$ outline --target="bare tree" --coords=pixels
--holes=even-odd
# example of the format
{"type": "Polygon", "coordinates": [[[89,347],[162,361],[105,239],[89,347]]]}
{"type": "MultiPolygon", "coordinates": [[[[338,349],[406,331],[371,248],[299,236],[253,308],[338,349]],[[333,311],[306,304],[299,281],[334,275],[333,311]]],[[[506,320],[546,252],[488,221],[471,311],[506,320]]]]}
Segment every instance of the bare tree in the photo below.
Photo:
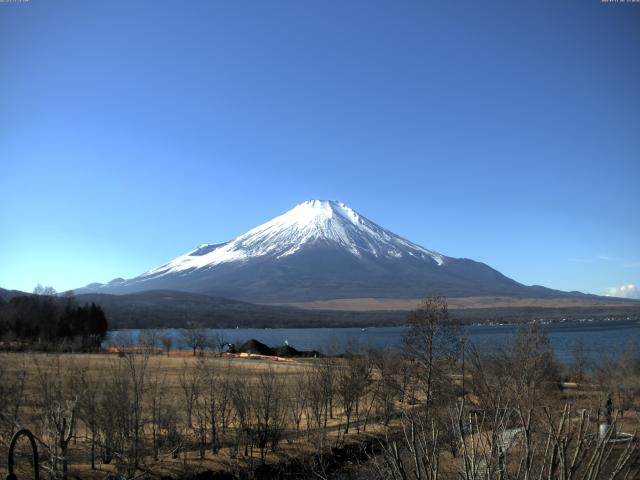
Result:
{"type": "Polygon", "coordinates": [[[231,383],[231,397],[237,423],[235,430],[235,441],[231,453],[233,458],[239,451],[241,445],[244,445],[244,456],[250,455],[249,449],[253,447],[253,438],[252,419],[253,399],[254,389],[247,385],[245,381],[235,378],[231,383]]]}
{"type": "Polygon", "coordinates": [[[512,398],[517,404],[522,405],[526,408],[538,405],[549,405],[549,402],[556,398],[559,391],[559,369],[555,360],[555,356],[548,339],[539,324],[534,324],[519,329],[507,351],[507,357],[501,360],[508,366],[510,374],[507,384],[512,398]]]}
{"type": "Polygon", "coordinates": [[[446,300],[442,297],[430,297],[423,300],[415,311],[410,313],[408,321],[408,330],[403,339],[407,354],[415,365],[414,372],[423,389],[425,407],[429,408],[435,391],[450,383],[446,375],[446,367],[447,362],[457,357],[460,344],[457,325],[449,316],[446,300]]]}
{"type": "Polygon", "coordinates": [[[440,451],[439,432],[433,422],[429,422],[427,417],[409,413],[403,417],[399,434],[393,437],[387,435],[384,441],[380,442],[382,454],[372,459],[379,479],[406,480],[438,480],[440,471],[440,451]]]}
{"type": "Polygon", "coordinates": [[[378,374],[378,376],[373,388],[373,396],[377,411],[382,418],[384,425],[388,425],[396,410],[396,401],[402,397],[402,360],[398,354],[391,350],[384,350],[372,353],[371,360],[378,374]]]}
{"type": "Polygon", "coordinates": [[[90,436],[90,459],[92,471],[96,468],[95,462],[96,458],[96,446],[100,430],[99,416],[96,413],[99,407],[100,397],[105,394],[102,380],[93,375],[85,368],[78,368],[71,374],[76,378],[79,388],[78,417],[84,424],[90,436]]]}
{"type": "Polygon", "coordinates": [[[190,429],[196,438],[201,437],[202,420],[199,402],[202,388],[202,382],[201,371],[196,366],[189,362],[185,361],[184,365],[179,377],[179,381],[183,396],[183,403],[186,415],[185,423],[188,429],[190,429]]]}
{"type": "Polygon", "coordinates": [[[512,409],[506,403],[492,413],[466,409],[463,401],[451,408],[451,432],[456,436],[461,452],[460,460],[445,469],[442,465],[442,431],[428,416],[409,414],[403,417],[399,434],[381,443],[382,455],[373,458],[378,478],[400,480],[416,479],[433,480],[440,478],[459,478],[463,480],[539,480],[543,479],[566,480],[609,480],[637,478],[640,473],[637,444],[631,442],[621,445],[611,441],[615,427],[603,437],[593,435],[588,416],[584,411],[576,418],[570,405],[565,405],[557,415],[549,408],[543,408],[543,421],[534,427],[530,412],[511,417],[512,409]]]}
{"type": "Polygon", "coordinates": [[[65,375],[59,354],[48,359],[48,365],[43,365],[38,358],[34,356],[34,362],[36,366],[39,391],[36,404],[40,417],[42,428],[41,441],[48,451],[50,460],[44,466],[52,478],[68,479],[69,455],[69,444],[75,433],[78,409],[78,392],[68,384],[69,377],[65,375]]]}
{"type": "Polygon", "coordinates": [[[288,402],[288,408],[293,424],[295,425],[296,437],[299,435],[302,418],[307,407],[308,395],[306,379],[304,375],[294,375],[290,382],[291,392],[287,400],[288,402]]]}
{"type": "Polygon", "coordinates": [[[266,371],[262,372],[258,375],[258,388],[257,395],[254,396],[253,415],[253,429],[255,432],[255,439],[260,452],[261,463],[265,464],[265,456],[268,446],[274,453],[282,437],[286,413],[286,403],[283,394],[283,386],[282,381],[278,374],[270,366],[266,371]]]}
{"type": "Polygon", "coordinates": [[[132,397],[132,420],[133,440],[132,445],[133,469],[138,468],[142,446],[144,421],[143,413],[144,401],[144,397],[146,393],[147,384],[146,372],[149,360],[149,351],[143,353],[125,354],[124,359],[129,375],[132,397]]]}
{"type": "Polygon", "coordinates": [[[543,331],[538,325],[530,325],[519,328],[509,344],[494,347],[489,351],[480,352],[472,346],[469,361],[474,392],[483,408],[494,409],[499,408],[502,403],[508,402],[513,406],[521,406],[524,412],[537,406],[550,405],[559,400],[559,371],[553,352],[543,331]]]}
{"type": "MultiPolygon", "coordinates": [[[[6,354],[0,354],[0,445],[4,449],[8,448],[9,440],[18,428],[23,422],[23,413],[25,409],[25,387],[27,379],[27,370],[24,356],[17,357],[6,354]],[[11,360],[15,360],[14,365],[9,364],[11,360]]],[[[7,457],[4,454],[2,458],[7,457]]]]}
{"type": "Polygon", "coordinates": [[[170,335],[164,335],[160,337],[160,341],[164,350],[165,353],[168,354],[171,352],[171,349],[173,345],[173,337],[170,335]]]}
{"type": "MultiPolygon", "coordinates": [[[[217,453],[220,446],[220,436],[221,424],[228,419],[230,400],[225,369],[219,370],[216,362],[213,362],[209,359],[201,359],[198,363],[199,391],[197,400],[202,412],[203,418],[200,424],[202,428],[208,425],[209,433],[211,440],[211,449],[212,453],[217,453]]],[[[201,431],[200,435],[206,445],[207,435],[206,431],[201,431]]]]}
{"type": "Polygon", "coordinates": [[[219,383],[218,387],[219,391],[218,412],[222,436],[225,435],[233,414],[232,387],[233,370],[231,360],[229,360],[224,367],[225,368],[220,369],[218,379],[219,383]]]}
{"type": "Polygon", "coordinates": [[[156,353],[160,342],[160,336],[157,330],[151,329],[146,329],[141,332],[137,340],[138,346],[145,350],[149,351],[149,353],[156,353]]]}
{"type": "Polygon", "coordinates": [[[189,322],[186,328],[181,330],[181,334],[183,341],[192,351],[194,356],[208,348],[210,344],[210,340],[206,329],[196,324],[189,322]]]}
{"type": "Polygon", "coordinates": [[[159,458],[160,448],[164,437],[163,432],[166,428],[168,423],[167,406],[167,401],[165,397],[166,381],[166,375],[159,371],[155,371],[149,382],[149,390],[147,407],[150,417],[149,427],[151,432],[151,438],[153,458],[156,462],[159,458]]]}
{"type": "Polygon", "coordinates": [[[326,382],[323,381],[323,370],[318,368],[309,369],[305,374],[305,378],[307,395],[307,430],[310,431],[313,427],[318,431],[324,432],[324,427],[326,424],[326,417],[328,401],[327,396],[326,382]]]}
{"type": "Polygon", "coordinates": [[[359,432],[360,408],[361,401],[366,392],[369,385],[372,369],[371,365],[366,357],[361,355],[349,354],[339,369],[337,384],[337,392],[342,402],[343,412],[346,417],[346,421],[344,433],[348,434],[352,416],[355,415],[356,425],[359,432]]]}
{"type": "Polygon", "coordinates": [[[138,468],[143,457],[144,449],[144,429],[146,422],[145,410],[148,387],[147,369],[151,350],[126,350],[121,348],[119,357],[110,363],[107,374],[104,378],[106,394],[102,396],[99,406],[98,413],[104,462],[109,463],[115,456],[117,468],[121,475],[131,477],[138,468]]]}
{"type": "Polygon", "coordinates": [[[572,362],[573,372],[575,376],[575,380],[579,388],[581,383],[584,381],[589,366],[589,362],[588,353],[585,345],[581,340],[574,345],[573,350],[573,357],[572,362]]]}
{"type": "MultiPolygon", "coordinates": [[[[618,353],[602,358],[594,371],[594,375],[598,383],[602,387],[601,392],[601,396],[610,394],[614,397],[614,401],[621,418],[623,418],[626,411],[634,406],[634,402],[640,394],[640,351],[637,345],[632,343],[618,353]]],[[[598,400],[602,403],[602,397],[598,400]]]]}
{"type": "Polygon", "coordinates": [[[316,378],[320,385],[323,391],[324,404],[324,411],[325,427],[329,419],[333,419],[333,406],[337,379],[336,378],[336,365],[334,360],[329,357],[322,357],[316,361],[315,367],[316,365],[317,374],[316,378]]]}

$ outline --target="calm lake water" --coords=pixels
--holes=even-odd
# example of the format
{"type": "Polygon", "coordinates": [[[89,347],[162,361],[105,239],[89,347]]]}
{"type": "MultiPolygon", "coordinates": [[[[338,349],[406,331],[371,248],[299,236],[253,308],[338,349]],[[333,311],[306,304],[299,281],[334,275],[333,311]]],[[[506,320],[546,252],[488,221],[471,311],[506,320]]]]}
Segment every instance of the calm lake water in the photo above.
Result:
{"type": "MultiPolygon", "coordinates": [[[[361,346],[392,347],[399,346],[406,329],[402,327],[373,327],[364,329],[358,328],[299,328],[277,329],[210,329],[211,334],[221,335],[227,342],[239,344],[247,340],[254,338],[270,346],[278,346],[286,343],[300,350],[342,351],[349,342],[355,342],[361,346]]],[[[566,363],[571,362],[576,344],[582,344],[590,357],[595,360],[619,351],[633,343],[640,343],[640,321],[587,321],[548,324],[543,327],[559,360],[566,363]]],[[[483,325],[465,327],[462,332],[478,349],[490,348],[507,342],[515,333],[518,327],[514,325],[483,325]]],[[[121,335],[129,336],[134,341],[139,337],[141,330],[124,330],[111,332],[104,345],[110,345],[121,335]]],[[[168,335],[174,338],[174,348],[185,348],[180,329],[157,330],[160,335],[168,335]]]]}

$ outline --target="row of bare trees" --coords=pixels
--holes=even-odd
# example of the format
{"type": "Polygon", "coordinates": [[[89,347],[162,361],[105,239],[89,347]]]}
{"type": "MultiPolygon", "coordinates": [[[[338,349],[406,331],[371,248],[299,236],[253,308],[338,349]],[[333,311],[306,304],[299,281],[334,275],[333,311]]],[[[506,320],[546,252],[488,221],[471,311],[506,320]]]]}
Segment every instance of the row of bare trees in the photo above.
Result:
{"type": "Polygon", "coordinates": [[[523,328],[506,344],[482,350],[464,342],[443,298],[426,299],[410,317],[403,350],[371,350],[352,346],[342,355],[285,364],[241,362],[199,355],[199,332],[193,332],[194,357],[182,359],[157,355],[158,339],[148,332],[147,348],[123,349],[119,355],[74,356],[50,354],[3,355],[0,367],[0,447],[4,450],[12,433],[25,425],[34,431],[43,450],[42,465],[51,478],[69,478],[74,463],[109,464],[120,479],[133,478],[153,469],[158,462],[193,463],[219,454],[221,450],[251,470],[255,462],[264,463],[284,446],[301,444],[314,453],[309,470],[318,478],[325,477],[324,453],[376,425],[384,434],[369,462],[361,467],[374,477],[398,479],[579,479],[583,480],[631,478],[639,473],[636,443],[613,443],[619,431],[638,424],[638,412],[622,420],[623,412],[638,408],[635,384],[640,378],[640,360],[632,350],[596,365],[574,370],[567,375],[581,386],[573,393],[561,387],[561,372],[547,338],[538,326],[523,328]],[[611,427],[599,432],[605,414],[604,401],[611,396],[615,405],[611,427]]]}
{"type": "Polygon", "coordinates": [[[639,457],[636,443],[630,442],[619,444],[615,442],[615,429],[611,429],[603,436],[598,436],[588,413],[582,409],[578,415],[567,403],[559,413],[544,407],[539,416],[532,410],[524,411],[519,407],[506,406],[494,412],[470,410],[463,401],[447,408],[452,422],[447,426],[442,426],[431,416],[416,412],[404,416],[400,432],[381,443],[381,453],[372,458],[372,473],[379,478],[404,480],[413,479],[435,480],[439,478],[471,480],[522,480],[526,479],[595,480],[634,479],[640,475],[639,457]],[[449,444],[442,438],[450,433],[457,448],[454,455],[448,449],[449,444]]]}
{"type": "Polygon", "coordinates": [[[338,358],[323,358],[287,365],[252,364],[208,356],[167,358],[152,348],[123,350],[119,355],[96,355],[89,357],[55,354],[6,354],[0,370],[5,401],[1,407],[2,442],[5,448],[12,433],[25,425],[34,431],[44,453],[42,467],[54,478],[68,478],[72,461],[89,464],[93,470],[100,464],[113,465],[121,478],[132,478],[155,462],[167,459],[189,462],[216,454],[225,447],[231,457],[264,463],[269,453],[277,451],[283,441],[312,445],[318,454],[343,441],[345,435],[365,431],[371,422],[389,424],[393,419],[407,381],[397,351],[355,351],[338,358]]]}
{"type": "Polygon", "coordinates": [[[640,355],[631,347],[621,353],[595,362],[588,369],[585,361],[565,373],[572,381],[573,389],[562,388],[560,368],[544,332],[538,325],[530,325],[520,329],[508,343],[483,350],[470,345],[467,354],[467,371],[458,376],[454,373],[462,365],[454,360],[458,355],[457,347],[465,345],[456,336],[456,328],[450,320],[444,299],[435,298],[426,300],[410,319],[410,330],[406,339],[408,351],[412,353],[417,385],[414,408],[402,409],[399,429],[388,431],[385,440],[379,443],[380,453],[371,456],[367,473],[381,479],[395,479],[532,480],[554,479],[567,480],[607,480],[640,478],[640,460],[637,437],[620,433],[626,428],[634,432],[640,425],[638,391],[634,387],[640,380],[640,355]],[[636,409],[633,422],[620,423],[624,410],[636,409]],[[611,399],[606,407],[603,399],[618,398],[617,408],[613,409],[611,399]],[[456,378],[470,388],[461,390],[456,378]],[[575,381],[583,388],[575,388],[575,381]]]}

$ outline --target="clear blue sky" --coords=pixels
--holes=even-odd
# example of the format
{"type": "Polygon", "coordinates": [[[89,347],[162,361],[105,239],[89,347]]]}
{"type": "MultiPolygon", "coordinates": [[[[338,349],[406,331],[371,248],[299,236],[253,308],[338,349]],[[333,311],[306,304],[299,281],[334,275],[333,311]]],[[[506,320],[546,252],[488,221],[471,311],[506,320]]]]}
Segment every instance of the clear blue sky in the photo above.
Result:
{"type": "Polygon", "coordinates": [[[32,0],[25,3],[0,3],[0,287],[31,290],[37,282],[63,290],[120,276],[129,278],[206,242],[225,241],[309,198],[338,199],[398,234],[447,255],[481,260],[523,283],[603,294],[611,287],[640,282],[640,4],[602,4],[600,0],[484,1],[284,1],[32,0]]]}

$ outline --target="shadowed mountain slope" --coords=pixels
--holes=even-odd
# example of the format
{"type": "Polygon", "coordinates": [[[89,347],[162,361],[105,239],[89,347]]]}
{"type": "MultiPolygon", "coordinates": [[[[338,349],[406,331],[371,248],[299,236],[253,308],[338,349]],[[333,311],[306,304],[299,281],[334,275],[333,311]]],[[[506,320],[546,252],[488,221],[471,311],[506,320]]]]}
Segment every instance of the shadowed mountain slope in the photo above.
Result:
{"type": "Polygon", "coordinates": [[[243,300],[258,303],[280,303],[355,298],[415,298],[433,294],[451,297],[490,296],[545,298],[582,297],[580,292],[563,292],[538,286],[526,286],[511,279],[485,264],[470,259],[449,257],[411,242],[381,227],[340,202],[312,200],[298,205],[284,214],[226,243],[202,245],[196,249],[132,279],[116,279],[106,284],[91,284],[78,292],[123,294],[153,290],[175,290],[243,300]]]}

